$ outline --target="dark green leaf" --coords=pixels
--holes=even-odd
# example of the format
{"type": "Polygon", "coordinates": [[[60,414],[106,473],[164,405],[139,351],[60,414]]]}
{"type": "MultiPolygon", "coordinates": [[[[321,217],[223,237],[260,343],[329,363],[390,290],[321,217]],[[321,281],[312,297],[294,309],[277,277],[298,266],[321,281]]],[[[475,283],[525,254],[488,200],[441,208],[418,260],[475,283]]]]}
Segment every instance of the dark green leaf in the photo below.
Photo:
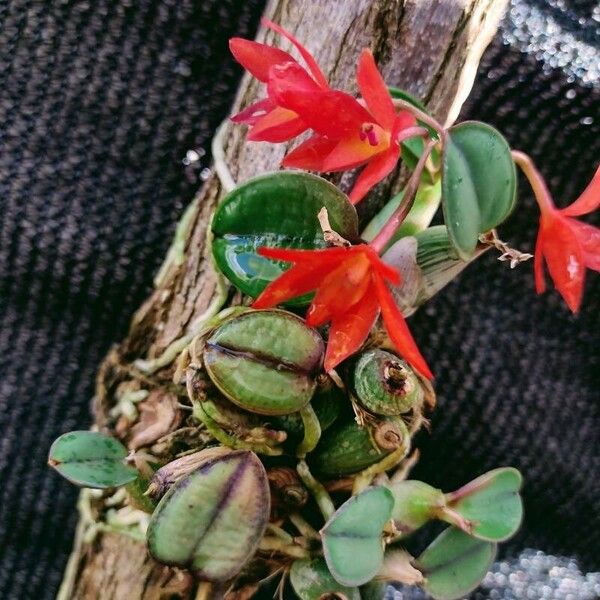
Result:
{"type": "Polygon", "coordinates": [[[62,435],[51,445],[48,462],[54,468],[64,477],[78,486],[102,489],[121,486],[133,481],[137,478],[138,474],[136,469],[125,464],[124,460],[128,453],[126,448],[116,439],[97,432],[85,431],[73,431],[62,435]]]}
{"type": "Polygon", "coordinates": [[[341,584],[352,587],[359,586],[368,582],[377,574],[383,562],[384,550],[382,538],[384,526],[390,519],[394,503],[393,495],[386,487],[372,487],[351,498],[341,506],[322,529],[321,534],[325,558],[330,571],[336,580],[341,584]]]}
{"type": "MultiPolygon", "coordinates": [[[[256,252],[261,247],[305,248],[309,249],[326,247],[317,215],[323,206],[327,209],[332,228],[346,239],[355,240],[358,235],[358,223],[356,211],[344,194],[329,182],[315,175],[293,171],[281,171],[254,178],[239,186],[228,195],[217,208],[212,223],[213,241],[212,248],[216,264],[228,279],[244,293],[254,297],[258,296],[271,281],[279,276],[290,265],[262,258],[256,252]]],[[[306,298],[289,304],[306,304],[306,298]]]]}
{"type": "Polygon", "coordinates": [[[267,526],[270,509],[270,495],[266,471],[256,455],[248,451],[236,451],[207,461],[197,470],[176,482],[162,498],[151,518],[147,534],[148,547],[152,556],[160,562],[192,570],[200,579],[216,582],[223,582],[234,577],[254,554],[267,526]]]}
{"type": "Polygon", "coordinates": [[[335,580],[329,571],[323,558],[297,560],[293,563],[290,570],[290,581],[295,592],[301,600],[320,600],[324,595],[338,593],[348,600],[361,600],[361,595],[357,587],[347,587],[340,584],[335,580]]]}
{"type": "Polygon", "coordinates": [[[517,469],[507,467],[493,470],[479,477],[454,493],[448,495],[448,506],[473,524],[472,535],[485,540],[501,542],[513,536],[521,524],[523,512],[522,500],[519,493],[522,483],[522,476],[517,469]]]}
{"type": "Polygon", "coordinates": [[[446,139],[443,157],[442,196],[445,222],[452,240],[461,257],[466,260],[470,258],[476,247],[479,234],[486,232],[497,226],[507,218],[514,206],[516,195],[516,172],[509,145],[501,134],[489,125],[477,122],[465,122],[451,128],[446,139]]]}
{"type": "Polygon", "coordinates": [[[466,595],[477,587],[485,576],[496,554],[496,544],[479,540],[470,536],[458,529],[448,528],[421,554],[415,565],[425,576],[424,589],[436,600],[455,600],[466,595]]]}

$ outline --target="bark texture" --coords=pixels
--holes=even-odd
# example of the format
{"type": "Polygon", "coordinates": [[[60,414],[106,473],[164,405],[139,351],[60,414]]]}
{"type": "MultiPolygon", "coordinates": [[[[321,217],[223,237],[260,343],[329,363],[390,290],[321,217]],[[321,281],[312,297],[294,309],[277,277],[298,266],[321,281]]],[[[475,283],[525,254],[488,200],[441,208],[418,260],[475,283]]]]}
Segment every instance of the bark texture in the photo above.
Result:
{"type": "MultiPolygon", "coordinates": [[[[387,82],[410,92],[424,101],[440,121],[453,121],[470,89],[481,54],[491,39],[507,2],[502,0],[270,0],[265,15],[294,33],[313,53],[334,87],[355,91],[355,66],[360,49],[371,47],[387,82]]],[[[156,289],[134,316],[129,336],[109,355],[99,371],[95,413],[96,425],[106,428],[108,411],[114,404],[119,385],[126,381],[143,382],[143,388],[168,393],[173,375],[175,358],[191,338],[199,321],[219,296],[219,281],[208,259],[207,230],[210,216],[223,192],[219,177],[214,173],[205,183],[182,221],[178,235],[157,281],[156,289]]],[[[161,598],[195,598],[197,584],[185,573],[159,565],[148,557],[143,543],[125,536],[102,531],[91,537],[87,523],[82,522],[60,596],[64,600],[100,599],[105,600],[157,600],[161,598]]],[[[222,164],[226,164],[234,180],[241,181],[260,173],[276,169],[288,148],[284,145],[245,143],[245,128],[224,124],[219,137],[224,141],[222,164]]],[[[237,111],[261,96],[261,86],[246,75],[241,84],[233,110],[237,111]]],[[[397,173],[379,186],[379,194],[386,197],[398,184],[402,174],[397,173]]],[[[257,39],[270,43],[276,41],[273,32],[261,29],[257,39]]],[[[352,184],[352,175],[346,175],[337,183],[346,188],[352,184]]],[[[277,45],[289,50],[289,44],[278,36],[277,45]]]]}

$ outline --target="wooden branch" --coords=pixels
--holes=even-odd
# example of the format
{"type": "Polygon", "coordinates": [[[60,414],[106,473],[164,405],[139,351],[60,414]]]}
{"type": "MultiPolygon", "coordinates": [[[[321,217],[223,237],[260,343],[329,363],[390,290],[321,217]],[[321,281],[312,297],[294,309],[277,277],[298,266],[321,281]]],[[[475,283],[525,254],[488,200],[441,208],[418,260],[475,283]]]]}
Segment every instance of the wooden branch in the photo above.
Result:
{"type": "MultiPolygon", "coordinates": [[[[292,32],[305,43],[329,77],[332,86],[355,92],[355,71],[357,58],[362,48],[371,47],[388,83],[403,88],[424,100],[439,120],[449,122],[455,118],[471,87],[479,59],[494,33],[507,0],[270,0],[266,15],[292,32]]],[[[158,388],[168,385],[173,371],[172,359],[185,344],[198,321],[212,305],[219,290],[218,279],[208,258],[207,230],[210,217],[222,193],[218,177],[214,175],[206,181],[184,219],[155,291],[135,314],[129,336],[107,359],[100,371],[95,409],[96,424],[105,427],[107,411],[114,401],[112,393],[121,372],[136,372],[146,387],[158,388]],[[166,365],[159,367],[148,362],[163,356],[166,365]]],[[[71,600],[98,598],[104,600],[157,600],[161,598],[194,598],[197,585],[184,573],[157,564],[147,557],[145,545],[130,538],[110,533],[99,533],[92,542],[83,539],[84,527],[79,527],[80,535],[60,597],[71,600]]],[[[235,181],[242,181],[257,174],[276,169],[288,148],[284,145],[246,143],[244,127],[225,124],[222,133],[225,161],[235,181]]],[[[234,112],[262,96],[261,85],[245,75],[235,101],[234,112]]],[[[272,32],[261,29],[257,39],[289,49],[290,45],[272,32]]],[[[385,195],[398,185],[398,173],[378,188],[385,195]]],[[[345,188],[352,184],[352,175],[335,181],[345,188]]]]}

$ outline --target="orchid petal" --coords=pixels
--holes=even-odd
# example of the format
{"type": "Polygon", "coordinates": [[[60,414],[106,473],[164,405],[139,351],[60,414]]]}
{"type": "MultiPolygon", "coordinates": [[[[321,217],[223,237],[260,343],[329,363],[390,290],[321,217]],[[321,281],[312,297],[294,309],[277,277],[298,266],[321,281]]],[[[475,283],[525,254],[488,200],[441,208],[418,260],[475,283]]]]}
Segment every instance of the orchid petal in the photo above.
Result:
{"type": "Polygon", "coordinates": [[[312,90],[307,82],[308,74],[303,75],[299,72],[303,69],[296,64],[288,64],[272,67],[268,87],[269,96],[275,100],[277,104],[296,112],[309,127],[319,134],[334,139],[340,139],[349,134],[359,133],[363,124],[372,122],[373,118],[364,107],[360,105],[356,99],[347,93],[335,90],[329,91],[321,91],[314,82],[312,90]]]}
{"type": "Polygon", "coordinates": [[[330,327],[326,353],[324,363],[325,372],[329,372],[344,360],[356,352],[365,342],[374,324],[379,312],[377,297],[372,283],[359,302],[346,312],[333,318],[330,327]]]}
{"type": "Polygon", "coordinates": [[[306,321],[308,325],[317,327],[348,311],[352,307],[362,298],[370,284],[370,274],[371,264],[366,254],[360,253],[344,261],[326,276],[319,285],[317,292],[306,315],[306,321]]]}
{"type": "Polygon", "coordinates": [[[265,141],[273,143],[280,143],[295,138],[306,130],[306,126],[296,113],[285,108],[277,107],[263,117],[256,121],[254,126],[246,138],[250,141],[265,141]]]}
{"type": "Polygon", "coordinates": [[[379,127],[374,125],[378,130],[380,142],[375,145],[371,145],[367,139],[361,140],[360,135],[360,131],[356,131],[340,140],[323,162],[323,170],[327,172],[352,169],[363,164],[375,156],[385,151],[389,146],[389,142],[390,136],[379,127]]]}
{"type": "Polygon", "coordinates": [[[229,48],[237,62],[238,62],[255,77],[266,84],[268,80],[270,68],[275,65],[288,62],[296,62],[294,58],[288,53],[275,47],[241,38],[235,37],[229,40],[229,48]]]}
{"type": "Polygon", "coordinates": [[[350,256],[357,251],[360,246],[352,247],[334,247],[314,250],[310,249],[269,248],[267,247],[262,247],[258,249],[258,254],[267,258],[288,262],[317,265],[325,262],[331,265],[337,266],[342,260],[346,260],[350,256]]]}
{"type": "Polygon", "coordinates": [[[234,123],[241,123],[252,126],[259,120],[265,116],[277,106],[268,98],[267,98],[254,103],[230,118],[234,123]]]}
{"type": "Polygon", "coordinates": [[[592,225],[579,221],[573,220],[569,222],[575,230],[579,243],[583,253],[586,266],[596,271],[600,271],[600,229],[592,225]]]}
{"type": "Polygon", "coordinates": [[[540,294],[545,291],[546,287],[544,272],[543,241],[543,226],[541,223],[537,238],[534,253],[534,272],[536,292],[540,294]]]}
{"type": "Polygon", "coordinates": [[[362,96],[365,101],[368,108],[375,118],[378,123],[386,130],[391,131],[396,117],[394,106],[388,89],[376,65],[372,52],[368,49],[364,49],[361,54],[359,61],[357,72],[357,81],[362,96]]]}
{"type": "Polygon", "coordinates": [[[328,155],[335,146],[337,142],[318,135],[315,135],[306,140],[288,154],[282,161],[282,166],[317,171],[326,171],[323,167],[324,161],[328,155]]]}
{"type": "Polygon", "coordinates": [[[270,283],[256,299],[252,304],[253,308],[259,309],[264,308],[270,308],[292,299],[303,295],[314,290],[319,284],[319,280],[327,274],[331,270],[331,266],[325,264],[317,267],[303,265],[299,266],[293,266],[287,270],[275,280],[270,283]]]}
{"type": "Polygon", "coordinates": [[[574,203],[560,211],[563,215],[571,217],[579,216],[590,213],[596,210],[600,207],[600,166],[596,172],[593,178],[584,191],[574,203]]]}
{"type": "Polygon", "coordinates": [[[315,79],[320,86],[325,89],[329,88],[328,81],[312,55],[298,40],[282,27],[263,17],[261,20],[263,26],[270,28],[286,38],[296,47],[309,69],[315,79]]]}
{"type": "Polygon", "coordinates": [[[584,255],[575,232],[570,225],[569,220],[563,217],[555,216],[543,229],[543,252],[549,272],[554,282],[556,288],[562,296],[572,312],[577,312],[581,303],[586,269],[584,255]]]}
{"type": "Polygon", "coordinates": [[[433,375],[419,350],[415,341],[391,293],[382,277],[378,274],[374,272],[373,279],[378,299],[381,309],[385,327],[392,341],[402,357],[414,368],[421,374],[428,379],[432,379],[433,375]]]}
{"type": "Polygon", "coordinates": [[[373,187],[393,171],[400,157],[400,147],[394,144],[389,150],[375,157],[364,169],[360,174],[349,196],[350,200],[353,204],[358,204],[373,187]]]}
{"type": "Polygon", "coordinates": [[[382,260],[374,249],[370,245],[366,245],[366,250],[372,265],[379,273],[384,278],[394,285],[400,285],[401,281],[401,276],[399,271],[382,260]]]}

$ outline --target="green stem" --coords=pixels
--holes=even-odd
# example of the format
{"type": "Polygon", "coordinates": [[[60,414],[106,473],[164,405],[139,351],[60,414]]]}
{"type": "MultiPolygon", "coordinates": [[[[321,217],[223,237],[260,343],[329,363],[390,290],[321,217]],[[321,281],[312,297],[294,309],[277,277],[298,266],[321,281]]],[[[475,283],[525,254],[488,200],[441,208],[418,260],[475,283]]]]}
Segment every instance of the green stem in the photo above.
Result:
{"type": "Polygon", "coordinates": [[[277,526],[270,522],[267,526],[267,531],[268,531],[283,541],[287,544],[294,544],[294,539],[292,535],[291,535],[280,527],[277,526]]]}
{"type": "Polygon", "coordinates": [[[288,544],[278,537],[268,537],[264,536],[259,544],[259,549],[263,551],[276,552],[295,558],[306,558],[310,556],[309,552],[300,546],[292,544],[288,544]]]}
{"type": "Polygon", "coordinates": [[[438,122],[435,118],[418,108],[413,104],[407,101],[397,98],[393,99],[394,107],[406,110],[411,113],[420,121],[436,131],[441,140],[446,136],[446,132],[442,124],[438,122]]]}
{"type": "Polygon", "coordinates": [[[317,531],[298,513],[293,513],[289,515],[289,521],[293,524],[302,536],[308,539],[317,540],[321,539],[317,531]]]}
{"type": "Polygon", "coordinates": [[[403,443],[401,446],[386,456],[380,461],[357,474],[355,478],[353,487],[352,494],[356,495],[370,485],[374,477],[391,469],[398,465],[406,456],[410,448],[410,443],[403,443]]]}
{"type": "Polygon", "coordinates": [[[452,508],[444,505],[435,511],[435,516],[440,519],[462,530],[468,534],[471,534],[473,529],[473,523],[464,517],[462,515],[452,508]]]}
{"type": "Polygon", "coordinates": [[[314,477],[310,471],[307,463],[302,459],[297,466],[297,471],[304,484],[314,497],[321,512],[326,521],[335,513],[335,506],[325,487],[318,481],[314,477]]]}
{"type": "Polygon", "coordinates": [[[218,441],[222,444],[230,448],[235,449],[251,450],[257,453],[269,456],[277,456],[282,454],[281,448],[273,448],[265,444],[257,443],[250,443],[242,441],[223,430],[213,418],[206,413],[199,402],[194,402],[193,415],[204,424],[209,433],[218,441]]]}
{"type": "Polygon", "coordinates": [[[304,427],[304,436],[302,441],[297,448],[296,454],[300,458],[304,458],[308,453],[312,452],[319,442],[321,435],[321,428],[319,420],[311,404],[309,403],[304,408],[299,411],[304,427]]]}

